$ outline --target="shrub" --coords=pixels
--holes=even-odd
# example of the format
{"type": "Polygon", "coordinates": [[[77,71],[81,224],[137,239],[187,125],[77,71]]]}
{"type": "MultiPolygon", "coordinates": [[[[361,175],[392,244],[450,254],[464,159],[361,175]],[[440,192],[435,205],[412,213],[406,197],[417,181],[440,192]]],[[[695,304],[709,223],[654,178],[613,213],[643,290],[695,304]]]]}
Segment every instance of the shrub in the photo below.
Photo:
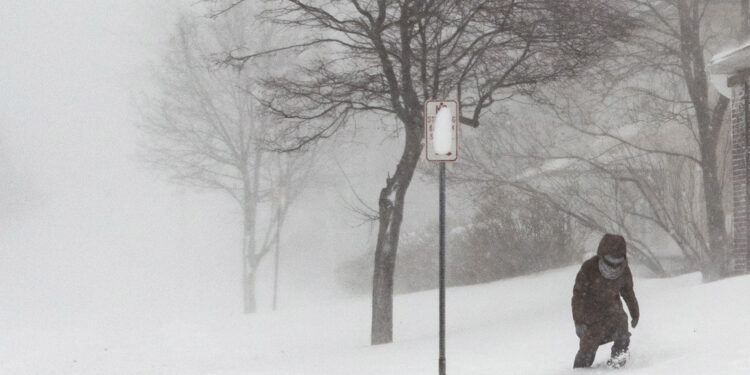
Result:
{"type": "MultiPolygon", "coordinates": [[[[520,194],[497,191],[484,198],[476,205],[475,212],[469,220],[451,228],[446,235],[446,282],[448,286],[468,285],[487,282],[568,265],[580,260],[583,254],[583,248],[572,219],[545,203],[520,194]]],[[[394,284],[394,290],[399,293],[431,289],[438,287],[438,225],[434,222],[425,226],[423,230],[416,232],[405,232],[401,234],[394,284]]],[[[339,270],[339,280],[351,291],[358,293],[368,293],[371,285],[373,253],[368,253],[342,265],[339,270]]]]}

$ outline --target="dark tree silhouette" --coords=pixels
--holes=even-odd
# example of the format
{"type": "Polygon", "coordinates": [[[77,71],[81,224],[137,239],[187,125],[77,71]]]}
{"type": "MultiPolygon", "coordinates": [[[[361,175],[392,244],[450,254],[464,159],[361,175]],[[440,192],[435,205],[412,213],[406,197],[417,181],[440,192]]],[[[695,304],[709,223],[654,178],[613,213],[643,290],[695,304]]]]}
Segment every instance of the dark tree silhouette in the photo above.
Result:
{"type": "MultiPolygon", "coordinates": [[[[456,97],[461,105],[460,122],[474,128],[491,121],[481,117],[485,111],[509,96],[533,92],[536,85],[575,74],[610,47],[612,41],[628,34],[631,21],[616,2],[600,0],[470,0],[460,1],[438,0],[356,0],[312,1],[290,0],[271,3],[260,17],[293,32],[294,42],[259,52],[230,51],[223,59],[224,63],[242,65],[262,54],[296,52],[286,61],[298,63],[292,71],[266,79],[264,102],[275,114],[293,122],[278,137],[279,148],[293,150],[332,135],[358,114],[369,113],[396,120],[402,130],[404,147],[394,173],[387,177],[379,196],[379,229],[375,255],[372,308],[372,344],[392,342],[393,275],[406,193],[420,157],[423,143],[423,101],[433,98],[456,97]]],[[[218,14],[239,4],[235,2],[224,7],[218,14]]]]}

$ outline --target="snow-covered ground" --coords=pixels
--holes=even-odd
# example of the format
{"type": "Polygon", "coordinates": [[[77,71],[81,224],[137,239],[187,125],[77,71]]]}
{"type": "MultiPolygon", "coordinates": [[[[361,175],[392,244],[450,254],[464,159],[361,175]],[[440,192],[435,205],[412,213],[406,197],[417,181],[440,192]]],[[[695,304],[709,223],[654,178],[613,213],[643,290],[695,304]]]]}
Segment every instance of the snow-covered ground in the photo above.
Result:
{"type": "MultiPolygon", "coordinates": [[[[0,373],[7,374],[307,374],[435,374],[437,370],[437,292],[430,291],[396,297],[395,306],[395,340],[394,344],[368,347],[370,307],[368,298],[361,298],[313,308],[265,312],[252,316],[212,314],[165,319],[147,314],[129,319],[123,314],[116,320],[96,320],[66,325],[63,319],[59,325],[39,330],[31,320],[2,333],[0,341],[0,373]]],[[[448,289],[447,357],[449,374],[575,374],[571,367],[577,344],[570,313],[570,296],[576,268],[571,267],[482,285],[448,289]]],[[[702,285],[698,273],[672,279],[636,279],[636,291],[642,310],[640,325],[633,331],[631,361],[621,374],[747,374],[750,370],[750,318],[750,277],[738,277],[702,285]]],[[[599,369],[585,373],[606,373],[611,370],[602,367],[610,349],[608,345],[600,348],[595,364],[599,369]]]]}

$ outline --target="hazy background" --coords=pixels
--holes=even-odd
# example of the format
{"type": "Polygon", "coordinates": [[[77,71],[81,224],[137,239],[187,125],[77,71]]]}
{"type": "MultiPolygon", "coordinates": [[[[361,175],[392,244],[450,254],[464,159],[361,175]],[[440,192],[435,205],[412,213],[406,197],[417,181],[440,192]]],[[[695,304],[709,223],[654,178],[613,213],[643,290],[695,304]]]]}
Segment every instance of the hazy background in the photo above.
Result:
{"type": "MultiPolygon", "coordinates": [[[[364,222],[351,209],[359,200],[376,209],[378,195],[404,148],[396,120],[365,115],[317,146],[318,163],[309,185],[291,207],[281,235],[279,312],[271,313],[273,252],[262,259],[257,281],[258,314],[243,315],[242,282],[242,214],[226,194],[180,186],[144,161],[139,125],[150,108],[146,99],[159,90],[157,78],[180,16],[202,18],[208,13],[194,0],[6,2],[0,9],[0,297],[0,368],[13,374],[25,370],[80,373],[78,366],[95,363],[89,373],[210,373],[223,366],[236,371],[285,365],[306,374],[308,363],[319,364],[318,350],[328,353],[327,366],[336,369],[344,359],[352,369],[360,369],[365,357],[375,373],[402,362],[421,370],[434,361],[437,291],[399,296],[395,305],[396,344],[370,348],[370,285],[378,223],[364,222]],[[297,349],[303,356],[284,357],[297,349]]],[[[633,190],[630,197],[610,185],[614,178],[568,160],[565,156],[596,159],[591,153],[608,150],[598,162],[616,173],[623,170],[617,159],[638,144],[696,155],[700,148],[688,132],[696,125],[660,119],[665,110],[640,93],[631,103],[614,96],[607,99],[627,107],[589,106],[586,100],[598,94],[585,86],[539,88],[555,100],[570,99],[597,119],[590,126],[604,125],[620,139],[616,148],[608,137],[563,128],[582,125],[577,117],[565,124],[528,97],[504,100],[484,115],[482,129],[461,128],[462,147],[476,146],[475,158],[462,155],[464,166],[448,165],[449,176],[465,180],[448,182],[449,286],[474,284],[478,286],[449,289],[457,297],[450,323],[463,338],[464,368],[472,368],[475,354],[494,366],[496,353],[504,353],[527,365],[535,363],[506,349],[505,333],[514,331],[527,356],[540,357],[538,341],[577,349],[569,315],[569,294],[581,256],[594,250],[602,232],[633,229],[628,238],[641,240],[665,266],[661,273],[646,269],[635,256],[632,263],[639,284],[662,315],[646,338],[666,352],[678,350],[672,339],[714,345],[695,334],[695,322],[711,322],[705,301],[694,300],[693,315],[682,315],[682,304],[661,297],[662,290],[678,290],[674,301],[684,301],[681,279],[665,278],[704,269],[669,237],[675,226],[659,228],[649,222],[603,220],[626,209],[651,209],[633,190]],[[558,233],[543,232],[553,210],[541,201],[547,188],[556,206],[569,240],[560,246],[558,233]],[[570,213],[593,212],[591,223],[571,230],[570,213]],[[512,195],[503,183],[528,180],[531,193],[512,195]],[[544,273],[493,284],[480,283],[540,271],[544,273]],[[534,308],[542,325],[533,326],[524,320],[534,308]],[[474,344],[489,339],[493,344],[475,353],[474,344]],[[501,304],[501,295],[518,302],[511,308],[501,304]],[[526,221],[494,231],[520,216],[526,221]],[[470,189],[468,180],[488,178],[470,189]],[[678,324],[669,324],[675,314],[683,316],[678,324]],[[469,192],[489,192],[473,200],[469,192]],[[644,280],[655,275],[669,280],[644,280]],[[625,109],[636,117],[622,118],[625,109]]],[[[407,195],[396,272],[397,293],[436,288],[437,189],[433,166],[421,160],[407,195]]],[[[647,155],[633,164],[656,193],[668,190],[665,212],[687,220],[676,227],[697,235],[706,223],[701,206],[685,214],[683,208],[704,203],[697,167],[680,159],[647,155]],[[666,183],[649,177],[676,174],[666,183]]],[[[685,99],[685,83],[668,76],[664,84],[645,71],[624,82],[674,93],[675,113],[695,111],[685,99]]],[[[735,32],[723,23],[740,3],[726,0],[704,20],[703,28],[721,37],[735,32]]],[[[709,283],[734,302],[740,284],[709,283]]],[[[716,295],[692,275],[685,279],[708,299],[716,295]]],[[[559,351],[546,368],[568,366],[568,352],[559,351]]],[[[706,45],[706,57],[736,41],[706,45]]],[[[724,184],[724,199],[716,199],[730,213],[729,184],[724,184]]],[[[261,205],[259,228],[268,223],[268,202],[261,205]]],[[[727,134],[716,150],[728,161],[727,134]]],[[[730,342],[721,335],[729,329],[711,329],[717,342],[730,342]]],[[[681,354],[705,353],[701,345],[681,354]]]]}
{"type": "MultiPolygon", "coordinates": [[[[241,217],[229,200],[221,194],[201,192],[173,185],[139,159],[135,124],[140,120],[136,96],[152,88],[152,73],[159,64],[179,10],[190,7],[191,1],[139,1],[10,2],[0,8],[0,182],[4,188],[0,200],[0,294],[5,300],[0,306],[0,329],[55,339],[51,332],[93,324],[120,324],[138,330],[139,320],[166,320],[189,313],[241,314],[241,217]],[[20,322],[34,322],[32,327],[19,327],[20,322]]],[[[362,197],[372,203],[396,157],[380,154],[386,147],[399,148],[398,142],[378,136],[372,146],[355,144],[356,156],[325,152],[320,172],[334,176],[334,184],[307,190],[292,210],[283,234],[279,303],[282,309],[347,295],[335,278],[334,268],[341,261],[372,250],[376,229],[360,224],[341,201],[354,197],[333,160],[338,160],[362,197]]],[[[435,188],[415,180],[406,209],[412,212],[405,228],[437,213],[435,188]]],[[[261,267],[258,290],[260,312],[270,309],[271,269],[267,263],[261,267]]]]}

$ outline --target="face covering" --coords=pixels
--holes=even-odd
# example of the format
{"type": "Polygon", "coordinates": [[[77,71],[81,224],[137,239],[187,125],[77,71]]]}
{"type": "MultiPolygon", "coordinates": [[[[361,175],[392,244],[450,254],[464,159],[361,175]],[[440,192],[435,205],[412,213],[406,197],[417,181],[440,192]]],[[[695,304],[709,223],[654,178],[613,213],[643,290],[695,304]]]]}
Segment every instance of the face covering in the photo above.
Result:
{"type": "Polygon", "coordinates": [[[607,261],[608,262],[612,264],[618,265],[624,261],[626,257],[622,256],[616,257],[617,256],[609,255],[605,255],[604,257],[607,261]]]}
{"type": "Polygon", "coordinates": [[[598,264],[600,272],[604,278],[612,280],[619,278],[623,274],[625,267],[624,256],[617,265],[613,266],[605,262],[604,258],[600,258],[598,264]]]}

